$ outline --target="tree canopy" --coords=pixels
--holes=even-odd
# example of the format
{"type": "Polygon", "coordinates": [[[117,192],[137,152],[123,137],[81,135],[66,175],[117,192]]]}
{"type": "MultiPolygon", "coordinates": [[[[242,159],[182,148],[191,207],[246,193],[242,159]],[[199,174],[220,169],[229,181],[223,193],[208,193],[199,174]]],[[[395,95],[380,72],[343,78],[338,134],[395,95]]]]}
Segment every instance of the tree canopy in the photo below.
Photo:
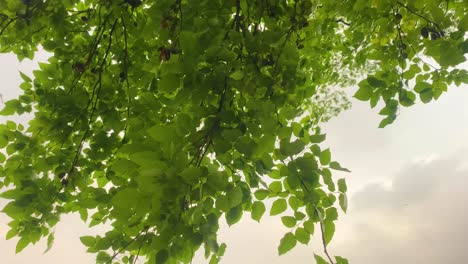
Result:
{"type": "Polygon", "coordinates": [[[2,209],[11,219],[7,238],[19,237],[16,252],[46,236],[49,248],[55,239],[52,230],[63,214],[77,213],[91,226],[109,223],[113,229],[101,236],[80,237],[89,252],[97,253],[97,263],[134,263],[138,257],[150,263],[190,263],[196,251],[203,247],[211,263],[218,263],[227,246],[216,238],[221,217],[231,226],[248,214],[259,222],[265,213],[279,216],[289,230],[279,242],[278,254],[285,254],[298,243],[307,244],[314,233],[322,239],[324,250],[315,249],[317,263],[348,263],[347,259],[329,254],[326,247],[333,237],[339,209],[347,211],[346,180],[333,177],[332,170],[349,171],[332,159],[330,151],[319,144],[326,139],[319,126],[350,105],[339,88],[358,85],[355,97],[381,108],[381,128],[393,122],[403,107],[411,106],[418,100],[427,103],[440,97],[450,84],[468,83],[467,71],[457,67],[466,60],[468,20],[466,0],[371,0],[257,0],[123,0],[119,1],[99,0],[65,1],[53,0],[0,0],[0,52],[14,52],[19,59],[32,59],[38,48],[50,52],[51,57],[29,76],[21,72],[23,95],[6,102],[1,115],[32,113],[33,117],[26,127],[11,120],[0,126],[0,176],[1,198],[12,200],[2,209]]]}

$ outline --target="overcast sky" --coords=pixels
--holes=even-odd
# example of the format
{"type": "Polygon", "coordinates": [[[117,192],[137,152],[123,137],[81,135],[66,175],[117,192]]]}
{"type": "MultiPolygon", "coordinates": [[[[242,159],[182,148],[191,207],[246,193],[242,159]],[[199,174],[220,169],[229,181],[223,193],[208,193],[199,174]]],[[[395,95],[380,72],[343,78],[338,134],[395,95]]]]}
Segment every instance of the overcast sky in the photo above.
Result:
{"type": "MultiPolygon", "coordinates": [[[[353,101],[353,108],[326,124],[327,140],[324,144],[332,149],[333,158],[353,172],[339,175],[347,178],[349,193],[349,210],[347,215],[340,216],[335,236],[330,246],[331,254],[348,257],[352,264],[416,264],[464,263],[468,256],[468,215],[467,211],[468,195],[468,86],[453,87],[437,101],[426,105],[421,103],[409,108],[402,108],[396,123],[384,129],[377,128],[381,117],[364,102],[353,101]]],[[[314,263],[313,254],[323,252],[317,238],[308,246],[300,245],[284,256],[277,257],[277,245],[287,229],[283,228],[279,217],[264,217],[260,224],[253,221],[246,214],[240,223],[230,228],[221,228],[219,241],[229,244],[222,264],[259,264],[314,263]]],[[[5,241],[7,217],[0,213],[0,262],[7,264],[40,263],[64,263],[73,264],[94,263],[94,255],[86,254],[78,236],[97,233],[99,229],[89,230],[77,216],[65,216],[56,229],[56,241],[52,250],[44,255],[45,243],[26,248],[20,255],[14,255],[16,239],[5,241]]],[[[18,95],[20,79],[18,69],[30,74],[34,63],[26,61],[20,64],[12,55],[0,55],[0,91],[5,101],[18,95]]],[[[197,264],[208,263],[200,255],[192,263],[197,264]]],[[[0,122],[8,120],[0,116],[0,122]]],[[[38,60],[46,58],[43,53],[38,60]]],[[[6,201],[0,201],[1,207],[6,201]]]]}

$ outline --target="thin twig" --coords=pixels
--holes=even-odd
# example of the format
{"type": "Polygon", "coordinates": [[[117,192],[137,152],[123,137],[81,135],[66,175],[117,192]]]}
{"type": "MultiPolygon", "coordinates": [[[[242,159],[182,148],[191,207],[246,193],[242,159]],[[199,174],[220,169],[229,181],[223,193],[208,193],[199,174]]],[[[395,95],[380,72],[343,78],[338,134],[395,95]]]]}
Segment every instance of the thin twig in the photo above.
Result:
{"type": "MultiPolygon", "coordinates": [[[[68,173],[67,178],[70,178],[73,171],[77,163],[83,147],[85,141],[91,128],[90,129],[91,124],[99,99],[100,92],[102,87],[102,75],[105,63],[110,52],[110,49],[112,45],[112,35],[117,23],[117,19],[116,19],[109,33],[109,42],[99,68],[99,72],[96,90],[96,98],[94,101],[88,120],[88,125],[82,137],[78,147],[73,161],[68,173]]],[[[94,90],[93,93],[91,100],[93,100],[94,94],[94,90]]]]}
{"type": "Polygon", "coordinates": [[[351,23],[345,21],[341,18],[334,21],[338,22],[336,23],[341,23],[347,26],[351,26],[351,23]]]}
{"type": "Polygon", "coordinates": [[[418,13],[410,8],[406,5],[399,1],[397,1],[397,4],[409,11],[411,13],[434,25],[442,32],[443,31],[439,25],[437,23],[430,19],[418,13]]]}
{"type": "Polygon", "coordinates": [[[120,249],[112,255],[111,259],[110,259],[105,263],[109,264],[112,263],[113,260],[123,251],[140,237],[143,232],[147,232],[149,228],[149,226],[145,226],[143,230],[141,230],[137,236],[136,236],[130,241],[126,244],[120,249]]]}
{"type": "MultiPolygon", "coordinates": [[[[327,245],[325,237],[325,233],[323,221],[320,211],[318,209],[315,204],[312,204],[312,207],[313,205],[315,211],[319,217],[321,234],[322,243],[324,252],[331,264],[335,264],[330,255],[327,249],[327,245]]],[[[300,182],[303,188],[310,194],[311,194],[311,192],[307,186],[306,186],[304,182],[300,177],[300,182]]]]}
{"type": "Polygon", "coordinates": [[[146,238],[148,233],[148,229],[146,229],[146,230],[143,241],[141,242],[139,247],[134,261],[133,264],[136,264],[139,257],[140,252],[143,245],[143,242],[146,238]]]}
{"type": "Polygon", "coordinates": [[[5,24],[0,31],[0,36],[2,35],[4,31],[8,28],[10,24],[14,22],[14,21],[18,19],[18,17],[14,17],[16,18],[11,19],[5,24]]]}

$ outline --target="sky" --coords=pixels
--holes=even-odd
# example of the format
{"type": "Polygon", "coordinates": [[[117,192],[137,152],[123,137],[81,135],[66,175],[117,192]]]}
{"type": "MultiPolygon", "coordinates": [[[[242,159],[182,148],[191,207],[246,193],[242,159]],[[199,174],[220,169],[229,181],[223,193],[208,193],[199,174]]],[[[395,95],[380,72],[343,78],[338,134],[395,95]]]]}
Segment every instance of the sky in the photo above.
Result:
{"type": "MultiPolygon", "coordinates": [[[[381,118],[377,113],[379,109],[371,110],[367,102],[353,101],[353,107],[327,123],[323,129],[328,133],[324,147],[331,147],[333,158],[352,171],[351,173],[339,173],[334,177],[345,177],[348,184],[349,209],[347,214],[341,213],[334,238],[329,247],[330,254],[347,257],[353,264],[406,264],[423,263],[427,264],[462,263],[468,256],[468,209],[468,113],[468,85],[452,88],[437,101],[426,104],[420,103],[409,108],[402,108],[395,123],[383,129],[377,128],[381,118]]],[[[315,263],[313,257],[314,253],[322,254],[323,250],[317,233],[309,245],[299,245],[284,256],[277,256],[277,247],[282,236],[290,230],[283,227],[279,217],[264,217],[260,223],[254,222],[246,213],[240,223],[228,228],[224,224],[220,231],[218,240],[229,245],[221,264],[260,264],[315,263]]],[[[94,255],[86,253],[79,240],[80,236],[99,233],[103,230],[99,228],[90,229],[75,215],[64,216],[55,229],[55,244],[48,253],[42,254],[46,247],[44,241],[27,248],[21,253],[15,256],[15,239],[5,240],[8,218],[0,212],[0,263],[10,264],[37,263],[66,263],[71,264],[94,263],[94,255]]],[[[35,66],[35,62],[25,61],[19,63],[14,56],[1,54],[0,59],[0,92],[4,100],[13,99],[20,93],[18,87],[21,81],[18,70],[29,74],[35,66]]],[[[27,122],[27,117],[0,117],[0,122],[11,120],[27,122]]],[[[208,263],[199,253],[194,260],[194,264],[208,263]]],[[[39,62],[46,58],[47,54],[39,54],[36,58],[39,62]]],[[[0,201],[1,208],[6,202],[0,201]]]]}

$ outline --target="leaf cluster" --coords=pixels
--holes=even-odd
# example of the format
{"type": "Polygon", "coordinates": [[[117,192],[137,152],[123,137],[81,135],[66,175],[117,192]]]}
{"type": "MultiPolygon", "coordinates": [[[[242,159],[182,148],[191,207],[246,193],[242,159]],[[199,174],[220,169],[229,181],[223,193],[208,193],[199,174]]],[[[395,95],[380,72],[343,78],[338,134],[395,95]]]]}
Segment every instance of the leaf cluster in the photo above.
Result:
{"type": "MultiPolygon", "coordinates": [[[[463,1],[389,1],[345,1],[271,0],[193,1],[179,0],[73,1],[0,1],[0,52],[15,52],[19,59],[32,59],[39,46],[53,55],[30,76],[21,73],[23,94],[5,103],[0,115],[34,113],[27,127],[10,121],[0,127],[0,187],[6,187],[0,197],[11,200],[2,211],[12,218],[7,238],[20,237],[17,251],[47,235],[49,248],[53,242],[52,230],[63,214],[77,213],[91,226],[108,223],[113,229],[101,236],[81,236],[81,242],[97,255],[96,263],[133,263],[141,256],[149,263],[189,263],[197,250],[203,247],[211,263],[218,263],[227,246],[216,238],[221,217],[230,225],[237,223],[247,212],[258,222],[267,211],[271,215],[281,215],[281,221],[290,230],[279,243],[278,252],[283,255],[298,243],[307,244],[318,227],[330,263],[348,263],[342,257],[330,258],[326,248],[333,236],[339,208],[347,211],[346,180],[332,177],[332,170],[349,171],[332,159],[330,150],[322,147],[325,137],[319,126],[350,105],[342,93],[332,88],[358,84],[356,99],[369,101],[372,107],[384,102],[382,127],[395,120],[400,106],[414,105],[417,94],[424,103],[438,98],[452,84],[467,83],[467,71],[455,68],[466,60],[468,19],[463,1]]],[[[328,262],[316,255],[317,264],[328,262]]]]}

